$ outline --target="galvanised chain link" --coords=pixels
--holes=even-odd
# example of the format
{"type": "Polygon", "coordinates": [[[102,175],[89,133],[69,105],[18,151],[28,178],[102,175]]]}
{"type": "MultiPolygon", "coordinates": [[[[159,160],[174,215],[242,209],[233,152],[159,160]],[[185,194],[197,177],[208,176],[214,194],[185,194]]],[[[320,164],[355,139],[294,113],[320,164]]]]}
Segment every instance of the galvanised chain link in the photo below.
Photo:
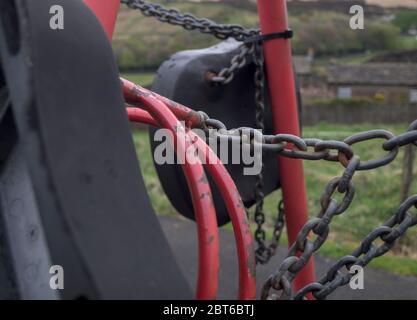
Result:
{"type": "Polygon", "coordinates": [[[224,68],[219,72],[217,76],[212,77],[211,80],[214,83],[226,85],[232,81],[237,70],[243,68],[247,63],[246,57],[250,54],[254,52],[255,44],[244,44],[239,47],[239,53],[232,57],[231,62],[229,67],[224,68]]]}
{"type": "MultiPolygon", "coordinates": [[[[260,29],[247,29],[242,26],[235,24],[220,24],[205,18],[199,18],[190,13],[181,13],[179,10],[165,7],[159,4],[154,3],[142,0],[121,0],[121,2],[133,9],[137,9],[141,11],[143,15],[150,17],[154,17],[161,22],[170,24],[180,26],[189,31],[197,30],[205,34],[210,34],[219,39],[224,40],[228,38],[233,38],[238,41],[241,42],[260,34],[260,29]]],[[[232,81],[236,71],[246,65],[246,56],[252,53],[253,49],[253,44],[249,43],[240,45],[239,52],[231,60],[230,66],[223,69],[215,76],[211,78],[212,82],[220,84],[227,84],[232,81]]]]}
{"type": "Polygon", "coordinates": [[[350,256],[343,257],[332,267],[322,279],[307,286],[294,295],[292,289],[292,283],[297,274],[301,271],[316,251],[321,247],[328,237],[331,222],[334,217],[344,213],[353,201],[355,190],[352,180],[356,171],[363,171],[375,169],[389,164],[397,157],[400,147],[410,144],[417,145],[417,119],[410,125],[407,131],[397,136],[387,130],[373,130],[357,133],[341,141],[336,140],[304,139],[294,135],[286,134],[268,135],[262,136],[258,130],[249,128],[240,128],[229,131],[220,121],[208,118],[204,113],[202,117],[204,123],[202,127],[210,127],[218,130],[217,137],[221,139],[238,139],[254,148],[253,143],[261,143],[263,151],[272,151],[283,157],[311,160],[322,160],[339,162],[345,169],[342,175],[331,180],[327,185],[320,201],[321,209],[316,218],[309,220],[302,228],[276,273],[270,276],[264,285],[261,294],[261,299],[276,299],[280,298],[301,299],[311,292],[316,299],[324,299],[338,287],[347,284],[354,274],[343,275],[340,270],[345,266],[349,268],[354,265],[364,267],[373,259],[382,255],[391,249],[397,239],[405,233],[408,228],[417,224],[417,216],[412,217],[407,211],[413,206],[417,206],[417,195],[412,196],[403,203],[397,211],[387,222],[370,233],[350,256]],[[384,139],[381,148],[387,154],[376,159],[361,161],[359,156],[354,153],[352,146],[360,142],[384,139]],[[379,237],[384,243],[377,247],[372,243],[379,237]],[[334,197],[336,193],[342,194],[343,198],[339,203],[334,197]]]}
{"type": "Polygon", "coordinates": [[[265,127],[264,123],[265,119],[265,97],[264,92],[265,94],[264,86],[265,82],[264,61],[263,53],[262,51],[262,47],[260,43],[253,43],[253,58],[255,65],[254,84],[255,82],[255,122],[258,129],[264,132],[265,127]]]}
{"type": "Polygon", "coordinates": [[[384,254],[390,250],[394,245],[397,239],[404,235],[408,228],[417,225],[417,214],[412,215],[407,211],[413,207],[417,207],[417,194],[404,201],[390,219],[386,221],[383,225],[378,227],[366,236],[358,247],[349,255],[345,256],[338,260],[318,282],[309,284],[300,290],[294,297],[295,300],[304,299],[309,292],[317,299],[324,299],[339,287],[348,284],[354,275],[353,273],[349,272],[353,266],[365,267],[371,260],[384,254]],[[375,245],[374,242],[379,239],[383,241],[381,245],[375,245]]]}
{"type": "MultiPolygon", "coordinates": [[[[269,262],[271,258],[276,252],[284,225],[284,210],[282,201],[279,202],[277,216],[275,221],[271,243],[267,244],[266,241],[266,232],[264,228],[264,224],[266,220],[266,216],[264,210],[264,200],[265,196],[263,192],[263,174],[264,164],[261,158],[261,172],[256,176],[255,189],[255,206],[254,219],[257,226],[254,236],[257,243],[256,253],[256,259],[257,263],[265,264],[269,262]]],[[[255,65],[254,84],[255,82],[255,119],[256,127],[259,131],[263,132],[265,128],[264,122],[265,108],[264,85],[265,81],[264,66],[264,62],[261,44],[259,43],[253,43],[253,58],[255,65]]]]}
{"type": "Polygon", "coordinates": [[[199,18],[190,13],[181,13],[179,10],[165,7],[159,4],[154,3],[142,0],[121,0],[121,3],[127,4],[130,8],[139,10],[146,16],[153,17],[162,22],[180,26],[187,30],[197,30],[205,34],[212,34],[217,38],[223,40],[229,38],[233,38],[238,41],[242,41],[259,34],[259,29],[248,29],[236,24],[220,24],[205,18],[199,18]]]}
{"type": "Polygon", "coordinates": [[[386,130],[373,130],[357,133],[348,137],[344,141],[332,140],[324,140],[313,138],[303,138],[290,134],[262,135],[257,129],[251,128],[240,128],[231,130],[227,130],[222,122],[218,120],[208,118],[202,115],[205,123],[201,127],[208,126],[218,130],[216,134],[217,138],[222,139],[242,139],[243,143],[247,143],[253,145],[254,141],[261,144],[262,150],[266,152],[273,152],[281,156],[289,158],[308,160],[324,160],[332,162],[338,162],[345,167],[349,166],[351,160],[354,156],[353,146],[358,143],[362,142],[383,139],[387,140],[381,146],[382,150],[387,154],[379,158],[365,161],[359,161],[356,171],[366,171],[387,165],[396,159],[400,147],[412,143],[417,144],[417,121],[413,122],[408,131],[400,135],[396,136],[392,133],[386,130]]]}
{"type": "Polygon", "coordinates": [[[321,209],[317,217],[310,220],[305,224],[297,236],[296,240],[290,248],[286,257],[281,264],[277,272],[269,277],[263,287],[261,294],[261,299],[293,298],[292,287],[292,283],[297,274],[302,270],[316,251],[319,250],[327,238],[330,230],[330,225],[332,220],[336,215],[340,215],[346,211],[353,199],[355,191],[353,184],[351,180],[355,171],[359,164],[359,156],[354,156],[349,162],[344,174],[340,177],[332,179],[327,185],[324,193],[320,201],[321,209]],[[336,191],[344,194],[343,200],[339,203],[332,197],[336,191]],[[270,293],[272,289],[282,293],[280,295],[270,293]],[[315,235],[315,239],[310,239],[311,234],[315,235]]]}
{"type": "MultiPolygon", "coordinates": [[[[257,243],[257,248],[255,252],[256,256],[256,262],[262,264],[266,264],[275,254],[285,225],[283,199],[278,202],[277,215],[274,226],[272,236],[270,243],[266,244],[266,233],[263,227],[265,220],[265,214],[263,211],[263,207],[257,214],[255,211],[255,221],[257,224],[257,228],[255,231],[255,240],[257,243]]],[[[256,210],[258,210],[258,199],[256,199],[256,210]]],[[[262,197],[260,201],[264,202],[262,197]]]]}

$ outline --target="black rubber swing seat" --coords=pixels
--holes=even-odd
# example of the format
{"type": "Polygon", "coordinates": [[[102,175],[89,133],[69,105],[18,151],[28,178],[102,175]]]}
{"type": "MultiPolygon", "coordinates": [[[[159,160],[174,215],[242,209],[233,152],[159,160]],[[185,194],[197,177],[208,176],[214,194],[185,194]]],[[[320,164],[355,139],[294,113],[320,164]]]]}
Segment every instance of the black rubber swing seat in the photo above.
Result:
{"type": "Polygon", "coordinates": [[[0,298],[49,299],[63,298],[112,299],[177,299],[192,298],[192,293],[177,264],[149,201],[139,168],[124,106],[117,69],[111,47],[96,17],[80,0],[1,0],[0,5],[0,47],[2,71],[0,79],[0,298]],[[64,290],[52,290],[49,286],[51,265],[61,265],[64,270],[64,290]],[[64,30],[50,29],[50,8],[55,4],[64,8],[64,30]]]}

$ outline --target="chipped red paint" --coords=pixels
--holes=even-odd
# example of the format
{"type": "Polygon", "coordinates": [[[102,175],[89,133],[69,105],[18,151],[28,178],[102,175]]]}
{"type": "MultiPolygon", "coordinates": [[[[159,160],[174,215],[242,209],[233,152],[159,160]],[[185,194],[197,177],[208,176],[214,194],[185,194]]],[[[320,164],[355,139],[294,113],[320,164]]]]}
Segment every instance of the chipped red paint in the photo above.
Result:
{"type": "MultiPolygon", "coordinates": [[[[237,248],[239,267],[239,294],[237,298],[247,300],[256,298],[256,278],[255,269],[256,265],[254,253],[253,239],[246,213],[242,200],[233,180],[218,157],[200,137],[190,130],[187,133],[205,158],[206,162],[206,166],[210,174],[223,195],[232,222],[237,248]]],[[[127,107],[127,112],[130,120],[145,123],[157,127],[158,124],[149,113],[140,109],[127,107]]]]}
{"type": "Polygon", "coordinates": [[[187,107],[155,93],[120,77],[123,93],[125,98],[128,103],[136,104],[141,102],[141,98],[152,97],[156,98],[164,103],[174,114],[179,120],[184,121],[186,126],[191,128],[200,127],[202,123],[202,118],[198,112],[187,107]]]}
{"type": "MultiPolygon", "coordinates": [[[[202,164],[197,161],[191,163],[185,160],[183,168],[191,194],[195,213],[198,233],[198,245],[199,259],[198,268],[197,291],[196,295],[197,299],[215,299],[217,294],[219,261],[219,241],[216,215],[210,187],[207,180],[202,164]]],[[[190,147],[191,143],[189,136],[186,134],[185,129],[167,106],[153,95],[136,95],[135,97],[144,107],[160,126],[171,130],[175,147],[182,155],[190,147]]]]}
{"type": "Polygon", "coordinates": [[[222,163],[206,143],[196,134],[191,130],[187,130],[188,134],[194,139],[199,150],[201,150],[206,161],[206,167],[222,194],[232,222],[236,242],[239,265],[239,299],[256,299],[256,282],[254,250],[252,235],[244,206],[239,193],[232,179],[222,163]],[[215,159],[217,161],[210,160],[211,159],[215,159]]]}

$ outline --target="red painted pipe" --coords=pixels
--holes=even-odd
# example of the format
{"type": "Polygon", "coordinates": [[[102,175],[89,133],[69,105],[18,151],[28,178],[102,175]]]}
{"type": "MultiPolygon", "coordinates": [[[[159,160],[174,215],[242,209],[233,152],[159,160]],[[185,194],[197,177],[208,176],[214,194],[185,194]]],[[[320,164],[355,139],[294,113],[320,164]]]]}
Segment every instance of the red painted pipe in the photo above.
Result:
{"type": "MultiPolygon", "coordinates": [[[[219,244],[217,222],[215,210],[210,187],[201,163],[192,163],[185,161],[183,167],[187,182],[191,193],[196,220],[198,235],[199,260],[198,267],[197,292],[196,295],[197,299],[202,299],[211,300],[216,298],[217,293],[219,260],[219,244]]],[[[174,148],[184,155],[190,143],[186,136],[185,129],[175,116],[166,105],[153,96],[138,96],[137,99],[152,116],[153,118],[157,120],[159,125],[171,131],[173,136],[174,148]],[[184,130],[182,134],[181,128],[184,130]]]]}
{"type": "MultiPolygon", "coordinates": [[[[284,133],[300,135],[299,123],[294,75],[293,71],[290,39],[275,39],[264,42],[263,47],[272,106],[273,122],[276,133],[284,133]]],[[[290,245],[294,242],[298,233],[306,222],[308,218],[307,203],[303,166],[301,160],[278,157],[282,190],[283,194],[288,236],[290,245]]],[[[282,32],[288,29],[286,0],[258,0],[258,7],[261,30],[264,35],[276,32],[282,32]]],[[[315,280],[313,261],[311,260],[295,279],[294,284],[296,291],[315,280]]]]}
{"type": "MultiPolygon", "coordinates": [[[[239,268],[239,293],[238,298],[243,300],[256,299],[256,282],[255,271],[256,265],[254,257],[253,238],[247,218],[246,212],[239,193],[230,175],[216,155],[214,153],[200,137],[190,130],[186,133],[190,136],[191,140],[195,142],[202,155],[205,159],[207,170],[214,180],[224,198],[232,222],[235,238],[238,256],[239,268]]],[[[126,108],[130,120],[132,121],[145,123],[153,126],[158,127],[158,123],[144,110],[136,108],[126,108]]]]}
{"type": "Polygon", "coordinates": [[[136,122],[149,125],[157,128],[160,127],[157,121],[146,111],[142,109],[126,106],[126,111],[130,122],[136,122]]]}
{"type": "Polygon", "coordinates": [[[120,6],[120,0],[84,0],[84,1],[96,15],[99,20],[109,39],[111,40],[113,35],[114,30],[118,11],[120,6]]]}
{"type": "Polygon", "coordinates": [[[206,149],[205,153],[206,163],[206,167],[214,180],[222,195],[230,216],[232,223],[237,247],[237,251],[239,263],[239,299],[247,300],[256,298],[256,262],[254,254],[254,248],[252,234],[245,209],[239,193],[230,175],[221,162],[210,148],[206,144],[206,143],[193,132],[189,130],[190,137],[197,140],[197,145],[200,150],[206,149]],[[218,160],[218,164],[210,163],[209,159],[214,159],[214,156],[218,160]]]}
{"type": "Polygon", "coordinates": [[[121,83],[123,92],[126,102],[131,104],[140,106],[138,97],[145,97],[150,96],[154,97],[164,103],[174,114],[179,120],[184,121],[187,127],[193,128],[201,124],[201,118],[198,112],[183,105],[173,101],[152,91],[135,84],[125,79],[120,78],[121,83]]]}

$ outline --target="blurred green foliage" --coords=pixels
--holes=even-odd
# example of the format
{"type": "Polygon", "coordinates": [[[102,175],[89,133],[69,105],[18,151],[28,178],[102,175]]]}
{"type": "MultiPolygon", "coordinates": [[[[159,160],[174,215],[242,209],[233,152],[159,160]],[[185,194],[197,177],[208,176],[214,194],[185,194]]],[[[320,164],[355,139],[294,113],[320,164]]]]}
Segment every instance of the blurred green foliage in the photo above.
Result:
{"type": "Polygon", "coordinates": [[[397,13],[393,21],[393,24],[400,28],[402,32],[406,32],[412,27],[413,27],[417,28],[417,10],[405,10],[397,13]]]}
{"type": "Polygon", "coordinates": [[[291,25],[294,30],[296,35],[293,42],[293,49],[296,54],[305,54],[309,48],[314,48],[317,55],[330,55],[337,56],[372,50],[385,50],[398,48],[399,44],[397,40],[401,29],[391,24],[383,21],[367,19],[365,22],[365,30],[352,30],[349,26],[349,16],[330,12],[315,12],[313,13],[299,15],[291,18],[291,25]]]}
{"type": "MultiPolygon", "coordinates": [[[[339,56],[363,52],[417,47],[417,41],[413,39],[406,41],[400,35],[401,27],[379,19],[366,18],[364,30],[351,30],[349,26],[349,15],[325,11],[314,11],[290,16],[290,24],[295,33],[293,41],[293,50],[295,54],[306,54],[309,48],[313,48],[318,56],[339,56]]],[[[210,35],[205,35],[195,31],[185,31],[181,27],[168,25],[160,22],[153,18],[145,17],[138,11],[123,7],[118,20],[114,43],[114,51],[121,70],[125,71],[134,70],[154,70],[173,53],[181,50],[203,48],[213,45],[219,41],[210,35]]],[[[205,17],[221,23],[237,23],[249,28],[258,27],[258,19],[256,11],[245,6],[241,7],[220,3],[195,3],[176,1],[157,0],[165,5],[176,8],[184,12],[189,12],[199,17],[205,17]]]]}
{"type": "Polygon", "coordinates": [[[380,101],[376,101],[376,100],[369,97],[351,97],[353,98],[345,99],[341,99],[337,98],[331,99],[312,99],[310,104],[313,106],[329,106],[329,107],[337,105],[342,106],[348,107],[365,106],[374,106],[380,101]]]}

